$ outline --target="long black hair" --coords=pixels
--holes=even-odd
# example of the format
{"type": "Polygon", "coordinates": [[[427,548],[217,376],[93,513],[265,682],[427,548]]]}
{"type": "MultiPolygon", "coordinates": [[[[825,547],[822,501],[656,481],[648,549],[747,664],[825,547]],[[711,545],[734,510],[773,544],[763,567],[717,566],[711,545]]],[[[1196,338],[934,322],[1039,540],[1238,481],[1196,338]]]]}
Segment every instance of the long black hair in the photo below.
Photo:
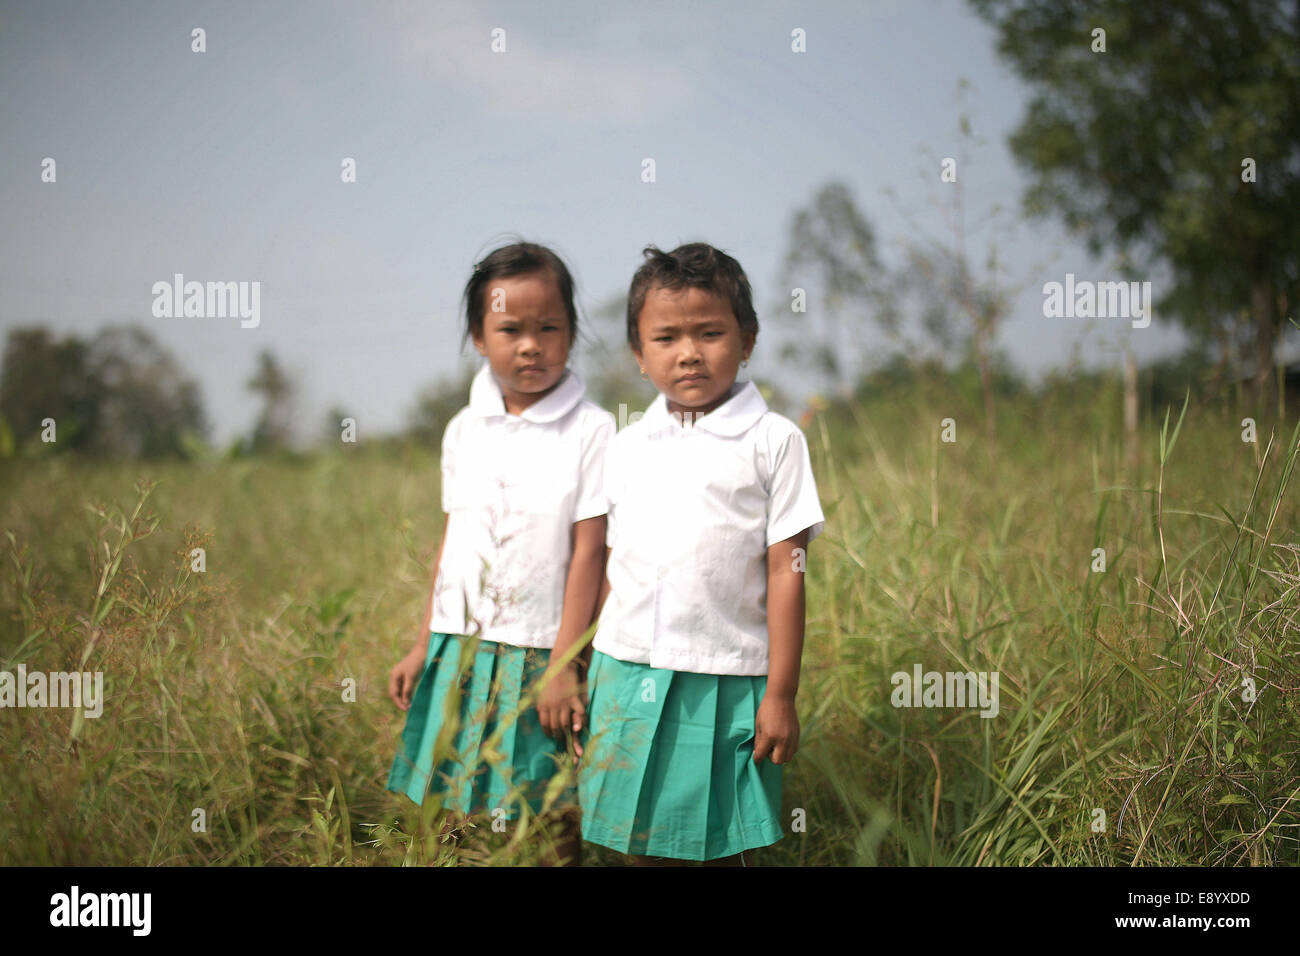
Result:
{"type": "Polygon", "coordinates": [[[496,249],[475,265],[473,273],[465,288],[462,299],[466,322],[463,342],[476,334],[481,336],[483,332],[485,295],[488,284],[494,279],[511,277],[537,272],[548,272],[556,282],[570,322],[571,342],[576,342],[578,327],[578,316],[574,301],[574,283],[570,272],[558,255],[548,248],[539,244],[523,241],[518,241],[496,249]]]}

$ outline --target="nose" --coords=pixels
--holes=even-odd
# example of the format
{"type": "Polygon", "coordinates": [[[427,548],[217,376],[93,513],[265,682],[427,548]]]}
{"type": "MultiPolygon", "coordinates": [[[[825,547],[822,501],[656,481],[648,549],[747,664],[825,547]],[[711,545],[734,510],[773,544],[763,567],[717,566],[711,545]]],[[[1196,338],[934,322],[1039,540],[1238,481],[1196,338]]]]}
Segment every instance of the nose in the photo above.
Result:
{"type": "Polygon", "coordinates": [[[682,350],[680,354],[680,360],[683,365],[693,365],[698,364],[701,360],[701,354],[696,341],[693,336],[684,336],[682,350]]]}
{"type": "Polygon", "coordinates": [[[540,355],[541,349],[536,336],[526,333],[521,336],[518,348],[521,356],[530,357],[540,355]]]}

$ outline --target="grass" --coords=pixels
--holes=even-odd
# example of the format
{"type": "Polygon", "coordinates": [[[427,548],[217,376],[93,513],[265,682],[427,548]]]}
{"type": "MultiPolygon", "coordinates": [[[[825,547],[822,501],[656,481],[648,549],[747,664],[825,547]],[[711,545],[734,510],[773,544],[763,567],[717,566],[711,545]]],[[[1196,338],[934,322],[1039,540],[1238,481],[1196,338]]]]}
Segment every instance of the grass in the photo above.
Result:
{"type": "MultiPolygon", "coordinates": [[[[784,777],[787,836],[757,857],[765,865],[1276,865],[1300,861],[1300,539],[1293,470],[1300,430],[1260,425],[1258,444],[1242,443],[1239,417],[1189,406],[1146,426],[1136,462],[1126,459],[1117,416],[1046,397],[1001,406],[997,446],[980,436],[981,410],[940,387],[830,408],[807,427],[828,528],[809,550],[807,636],[800,699],[803,745],[784,777]],[[973,708],[894,708],[890,676],[921,668],[999,673],[1000,713],[986,720],[973,708]],[[957,442],[939,441],[942,418],[955,419],[957,442]]],[[[441,838],[436,816],[383,789],[403,719],[386,697],[387,673],[415,638],[441,522],[436,457],[417,449],[397,457],[352,450],[302,461],[238,460],[209,463],[96,464],[58,457],[0,462],[0,670],[102,670],[108,699],[99,719],[55,708],[0,710],[0,863],[175,865],[488,865],[535,862],[535,841],[483,831],[461,844],[441,838]]],[[[618,856],[588,845],[588,862],[618,863],[618,856]]]]}

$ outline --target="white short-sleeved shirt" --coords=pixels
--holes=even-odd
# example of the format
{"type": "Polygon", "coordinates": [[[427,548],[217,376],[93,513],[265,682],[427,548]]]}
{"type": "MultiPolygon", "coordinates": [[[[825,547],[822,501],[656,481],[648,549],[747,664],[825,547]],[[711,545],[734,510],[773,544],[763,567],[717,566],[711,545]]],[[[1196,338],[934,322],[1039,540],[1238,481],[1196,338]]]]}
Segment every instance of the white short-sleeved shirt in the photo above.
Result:
{"type": "Polygon", "coordinates": [[[810,541],[823,531],[824,523],[804,434],[791,420],[769,410],[753,382],[737,382],[726,402],[689,425],[669,413],[662,393],[641,418],[614,436],[606,458],[605,490],[609,503],[607,541],[610,551],[607,573],[610,589],[592,647],[622,660],[682,671],[737,675],[766,675],[768,668],[768,636],[766,612],[766,547],[808,529],[810,541]]]}
{"type": "Polygon", "coordinates": [[[607,513],[602,481],[605,449],[615,432],[614,416],[584,398],[585,388],[576,373],[567,369],[554,391],[517,415],[507,414],[499,383],[486,362],[472,381],[469,405],[455,415],[444,432],[442,447],[442,505],[450,520],[432,598],[431,630],[455,634],[479,633],[480,638],[523,647],[553,647],[561,621],[564,592],[572,551],[572,524],[607,513]]]}

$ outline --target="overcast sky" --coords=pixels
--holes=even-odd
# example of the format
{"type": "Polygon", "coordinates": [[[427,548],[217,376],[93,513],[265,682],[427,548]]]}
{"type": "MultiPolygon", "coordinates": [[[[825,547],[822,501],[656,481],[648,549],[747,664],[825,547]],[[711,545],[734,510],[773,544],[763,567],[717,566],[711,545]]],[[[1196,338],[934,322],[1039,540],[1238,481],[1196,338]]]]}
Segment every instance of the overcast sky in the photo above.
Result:
{"type": "MultiPolygon", "coordinates": [[[[459,297],[473,263],[508,233],[551,244],[575,270],[585,310],[624,292],[645,245],[706,239],[737,257],[752,279],[763,322],[792,321],[762,310],[790,293],[778,286],[789,218],[828,179],[847,182],[892,266],[908,240],[953,238],[939,160],[957,155],[972,225],[1000,203],[1012,232],[973,231],[967,246],[978,267],[995,237],[1011,283],[1024,286],[997,342],[1022,369],[1036,374],[1077,356],[1090,365],[1117,363],[1115,349],[1129,337],[1142,360],[1174,350],[1183,339],[1164,316],[1138,331],[1125,320],[1044,319],[1043,282],[1116,276],[1052,222],[1023,222],[1017,213],[1025,182],[1004,143],[1026,104],[1026,90],[996,58],[994,34],[956,0],[823,3],[746,3],[0,2],[0,330],[35,323],[90,336],[108,323],[138,323],[153,332],[201,384],[217,442],[250,430],[259,405],[245,387],[260,349],[271,348],[300,385],[297,428],[315,435],[333,404],[352,412],[363,430],[383,431],[403,425],[420,388],[472,359],[460,350],[459,297]],[[155,318],[153,285],[178,273],[188,280],[261,282],[260,325],[242,329],[239,318],[155,318]],[[956,92],[962,78],[972,85],[965,107],[985,146],[962,153],[956,92]],[[357,182],[340,181],[344,157],[356,159],[357,182]],[[807,53],[790,50],[795,28],[806,30],[807,53]],[[193,29],[205,30],[206,53],[191,51],[193,29]],[[56,182],[41,182],[45,158],[56,160],[56,182]],[[646,157],[655,159],[656,182],[640,181],[646,157]],[[493,29],[505,30],[505,53],[491,51],[493,29]]],[[[753,377],[777,373],[760,335],[753,377]]],[[[631,362],[617,338],[608,339],[613,360],[631,362]]]]}

